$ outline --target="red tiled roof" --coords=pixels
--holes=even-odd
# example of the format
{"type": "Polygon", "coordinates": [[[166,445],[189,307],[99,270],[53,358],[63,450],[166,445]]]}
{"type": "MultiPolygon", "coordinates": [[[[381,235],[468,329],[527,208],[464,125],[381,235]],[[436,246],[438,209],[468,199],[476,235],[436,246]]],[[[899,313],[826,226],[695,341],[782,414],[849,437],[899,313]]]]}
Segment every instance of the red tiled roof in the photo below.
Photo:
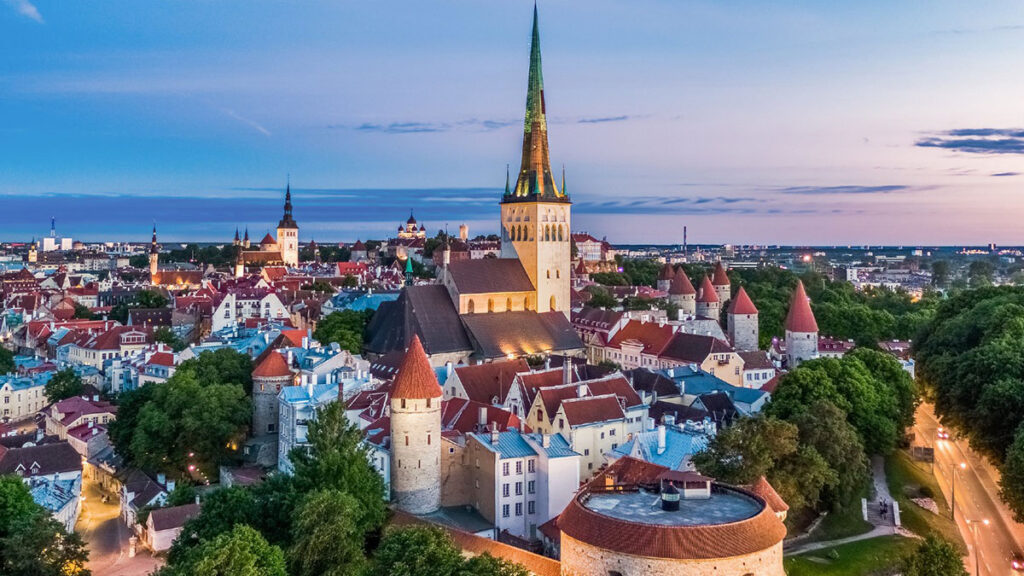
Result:
{"type": "Polygon", "coordinates": [[[263,360],[252,373],[253,378],[276,378],[280,377],[291,376],[292,372],[286,360],[283,355],[275,351],[271,351],[263,360]]]}
{"type": "Polygon", "coordinates": [[[760,476],[756,482],[746,488],[761,498],[776,512],[784,512],[789,510],[789,506],[778,494],[775,490],[768,482],[764,476],[760,476]]]}
{"type": "MultiPolygon", "coordinates": [[[[786,529],[769,504],[764,506],[757,515],[738,521],[718,524],[678,525],[667,526],[636,522],[611,517],[585,507],[580,501],[588,495],[586,489],[573,498],[560,516],[558,524],[564,537],[568,537],[597,547],[625,554],[654,558],[693,559],[710,559],[743,556],[763,551],[778,545],[786,536],[786,529]]],[[[657,481],[649,476],[651,470],[668,471],[664,467],[648,464],[640,479],[645,482],[657,481]]],[[[724,488],[763,502],[763,498],[751,492],[737,488],[724,488]]],[[[595,488],[603,485],[605,473],[588,485],[595,488]]],[[[628,457],[623,457],[609,468],[628,457]]]]}
{"type": "Polygon", "coordinates": [[[623,400],[624,404],[627,408],[641,405],[643,402],[639,395],[626,378],[618,372],[610,376],[602,378],[590,380],[586,380],[580,383],[586,385],[591,395],[598,396],[612,394],[623,400]]]}
{"type": "Polygon", "coordinates": [[[761,386],[760,390],[764,391],[770,394],[774,392],[778,384],[780,379],[779,375],[776,375],[761,386]]]}
{"type": "Polygon", "coordinates": [[[418,335],[414,335],[412,340],[400,367],[392,388],[392,398],[422,399],[442,397],[442,392],[435,374],[429,362],[418,335]]]}
{"type": "Polygon", "coordinates": [[[589,396],[582,398],[569,398],[562,401],[561,407],[570,426],[575,426],[612,420],[624,419],[625,415],[617,397],[611,394],[599,396],[589,396]]]}
{"type": "Polygon", "coordinates": [[[720,301],[716,293],[710,277],[705,276],[702,282],[700,291],[696,299],[697,302],[710,303],[716,303],[720,301]]]}
{"type": "Polygon", "coordinates": [[[643,353],[647,354],[660,355],[671,340],[674,333],[674,328],[667,324],[662,325],[652,322],[641,322],[637,320],[630,320],[625,326],[618,331],[609,343],[610,347],[619,348],[625,342],[631,340],[640,342],[643,346],[643,353]]]}
{"type": "Polygon", "coordinates": [[[546,415],[549,419],[554,417],[563,401],[577,397],[577,387],[574,385],[565,385],[561,386],[556,386],[541,388],[538,392],[546,410],[546,415]]]}
{"type": "Polygon", "coordinates": [[[814,333],[818,332],[818,327],[811,308],[809,299],[806,294],[802,281],[799,279],[791,299],[785,325],[785,329],[792,332],[805,333],[814,333]]]}
{"type": "Polygon", "coordinates": [[[267,233],[260,243],[261,245],[265,245],[276,244],[276,240],[268,233],[267,233]]]}
{"type": "Polygon", "coordinates": [[[158,531],[181,528],[187,520],[198,515],[200,511],[200,506],[197,502],[178,506],[165,508],[158,508],[150,513],[154,530],[158,531]]]}
{"type": "Polygon", "coordinates": [[[716,286],[730,286],[730,281],[721,261],[717,262],[713,272],[712,284],[716,286]]]}
{"type": "Polygon", "coordinates": [[[758,314],[758,311],[743,287],[741,286],[730,302],[729,313],[735,315],[758,314]]]}
{"type": "Polygon", "coordinates": [[[672,264],[666,262],[661,269],[659,273],[658,280],[667,280],[671,281],[675,277],[675,273],[672,264]]]}
{"type": "Polygon", "coordinates": [[[169,367],[174,366],[174,358],[173,354],[165,352],[156,352],[150,358],[147,364],[165,366],[169,367]]]}
{"type": "Polygon", "coordinates": [[[429,524],[445,530],[452,539],[457,547],[469,556],[476,556],[484,553],[522,565],[527,571],[536,576],[559,576],[561,568],[559,561],[526,551],[491,539],[461,531],[448,526],[430,523],[427,519],[414,516],[403,511],[395,510],[390,521],[393,526],[404,526],[429,524]]]}
{"type": "Polygon", "coordinates": [[[530,368],[525,359],[516,359],[516,360],[487,363],[470,366],[459,366],[454,369],[467,394],[469,399],[488,404],[492,403],[494,398],[498,398],[498,403],[502,403],[509,392],[517,373],[529,372],[530,368]]]}
{"type": "Polygon", "coordinates": [[[684,295],[695,295],[696,291],[687,275],[683,269],[679,268],[676,272],[674,277],[671,282],[668,292],[669,294],[684,295]]]}
{"type": "Polygon", "coordinates": [[[304,339],[308,333],[306,330],[296,329],[291,329],[289,330],[281,330],[281,336],[293,347],[301,347],[304,339]]]}

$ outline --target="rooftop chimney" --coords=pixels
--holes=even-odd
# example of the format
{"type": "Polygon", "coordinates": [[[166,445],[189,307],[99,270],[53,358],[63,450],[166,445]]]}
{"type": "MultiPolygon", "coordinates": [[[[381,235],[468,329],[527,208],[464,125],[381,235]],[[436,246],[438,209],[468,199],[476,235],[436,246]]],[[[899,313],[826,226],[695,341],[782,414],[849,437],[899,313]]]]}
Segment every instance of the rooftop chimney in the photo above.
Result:
{"type": "Polygon", "coordinates": [[[491,429],[490,434],[490,438],[491,444],[497,444],[499,440],[499,433],[496,421],[494,422],[491,429]]]}
{"type": "Polygon", "coordinates": [[[567,356],[563,356],[563,384],[570,384],[572,380],[572,364],[570,358],[567,356]]]}
{"type": "Polygon", "coordinates": [[[541,436],[541,443],[542,447],[546,448],[550,447],[550,435],[544,432],[541,436]]]}
{"type": "Polygon", "coordinates": [[[678,511],[680,507],[680,494],[678,490],[670,480],[666,485],[663,481],[661,493],[661,506],[662,510],[667,512],[678,511]]]}
{"type": "Polygon", "coordinates": [[[485,430],[487,425],[487,406],[480,406],[478,410],[478,424],[481,430],[485,430]]]}
{"type": "Polygon", "coordinates": [[[664,414],[662,419],[663,425],[667,426],[671,426],[675,424],[675,414],[664,414]]]}
{"type": "Polygon", "coordinates": [[[664,424],[657,427],[657,437],[658,445],[657,452],[659,455],[664,453],[666,449],[667,441],[667,436],[666,427],[664,424]]]}

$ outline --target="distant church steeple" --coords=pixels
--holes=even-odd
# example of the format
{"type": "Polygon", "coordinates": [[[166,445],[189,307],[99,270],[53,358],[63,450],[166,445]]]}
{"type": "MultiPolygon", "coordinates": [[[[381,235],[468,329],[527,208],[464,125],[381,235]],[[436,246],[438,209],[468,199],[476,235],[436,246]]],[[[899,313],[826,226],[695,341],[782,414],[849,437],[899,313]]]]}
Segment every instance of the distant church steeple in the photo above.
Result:
{"type": "Polygon", "coordinates": [[[151,280],[152,284],[158,284],[158,267],[159,249],[157,241],[157,235],[155,223],[153,224],[151,244],[149,252],[149,264],[151,280]]]}
{"type": "Polygon", "coordinates": [[[290,175],[289,177],[286,193],[283,216],[278,225],[277,230],[277,244],[283,261],[286,266],[298,267],[298,226],[293,217],[292,212],[292,205],[290,189],[290,175]]]}

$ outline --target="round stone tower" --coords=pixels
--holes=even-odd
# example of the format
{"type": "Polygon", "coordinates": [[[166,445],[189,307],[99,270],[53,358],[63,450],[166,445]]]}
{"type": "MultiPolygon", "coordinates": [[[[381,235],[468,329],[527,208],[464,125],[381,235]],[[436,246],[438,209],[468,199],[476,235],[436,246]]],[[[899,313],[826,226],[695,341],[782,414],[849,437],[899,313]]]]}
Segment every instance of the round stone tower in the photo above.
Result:
{"type": "Polygon", "coordinates": [[[682,267],[680,267],[675,273],[668,290],[669,296],[668,298],[669,302],[678,306],[681,313],[686,316],[694,316],[696,313],[696,291],[682,267]]]}
{"type": "Polygon", "coordinates": [[[739,351],[758,351],[759,338],[758,311],[742,286],[741,285],[736,295],[730,302],[727,313],[728,335],[734,348],[739,351]]]}
{"type": "Polygon", "coordinates": [[[713,285],[710,277],[705,276],[702,282],[700,290],[696,297],[696,316],[717,320],[720,318],[721,302],[713,285]]]}
{"type": "Polygon", "coordinates": [[[668,292],[675,274],[673,266],[669,263],[665,263],[661,270],[657,279],[656,287],[658,291],[668,292]]]}
{"type": "Polygon", "coordinates": [[[294,375],[285,357],[278,351],[272,349],[252,373],[253,380],[252,397],[253,402],[252,435],[257,436],[278,433],[279,408],[278,395],[282,387],[294,385],[294,375]]]}
{"type": "Polygon", "coordinates": [[[729,278],[721,261],[717,262],[712,275],[712,283],[719,300],[723,306],[727,304],[731,298],[731,287],[729,278]]]}
{"type": "Polygon", "coordinates": [[[785,324],[785,336],[787,367],[791,370],[797,367],[804,361],[818,357],[818,328],[802,281],[799,281],[793,293],[785,324]]]}
{"type": "Polygon", "coordinates": [[[434,512],[440,508],[441,474],[440,464],[441,450],[441,409],[442,391],[418,336],[414,336],[393,384],[390,402],[390,419],[391,501],[400,509],[413,514],[422,515],[434,512]]]}

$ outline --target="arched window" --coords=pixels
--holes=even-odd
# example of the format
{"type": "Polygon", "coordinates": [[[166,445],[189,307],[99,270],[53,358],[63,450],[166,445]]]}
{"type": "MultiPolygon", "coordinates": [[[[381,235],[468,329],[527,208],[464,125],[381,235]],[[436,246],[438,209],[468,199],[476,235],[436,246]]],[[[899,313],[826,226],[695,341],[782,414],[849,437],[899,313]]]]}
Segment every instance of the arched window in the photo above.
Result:
{"type": "Polygon", "coordinates": [[[545,225],[544,234],[544,241],[549,241],[551,240],[550,227],[549,225],[545,225]]]}
{"type": "Polygon", "coordinates": [[[494,313],[494,301],[491,297],[491,299],[488,299],[487,307],[487,311],[490,313],[494,313]]]}
{"type": "Polygon", "coordinates": [[[556,279],[560,278],[560,270],[557,270],[556,268],[556,279]]]}
{"type": "Polygon", "coordinates": [[[529,310],[529,298],[525,296],[523,306],[524,306],[524,310],[529,310]]]}
{"type": "Polygon", "coordinates": [[[562,225],[558,225],[558,231],[557,229],[558,237],[558,241],[563,241],[563,227],[562,225]]]}
{"type": "Polygon", "coordinates": [[[468,313],[474,313],[475,309],[474,300],[470,299],[467,304],[467,307],[468,313]]]}
{"type": "Polygon", "coordinates": [[[555,309],[556,311],[556,299],[554,295],[552,295],[550,299],[550,310],[554,311],[555,309]]]}
{"type": "Polygon", "coordinates": [[[551,278],[550,269],[546,271],[546,278],[549,279],[551,278]]]}
{"type": "Polygon", "coordinates": [[[511,311],[513,306],[511,297],[508,297],[506,303],[506,311],[511,311]]]}

